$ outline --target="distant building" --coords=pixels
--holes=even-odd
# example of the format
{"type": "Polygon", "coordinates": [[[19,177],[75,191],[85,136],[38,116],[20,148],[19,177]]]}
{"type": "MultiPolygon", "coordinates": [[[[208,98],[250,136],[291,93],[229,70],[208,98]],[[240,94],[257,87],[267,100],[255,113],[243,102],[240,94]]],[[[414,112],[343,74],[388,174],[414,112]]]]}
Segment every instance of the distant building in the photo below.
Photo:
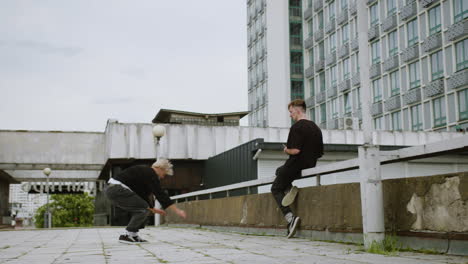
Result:
{"type": "Polygon", "coordinates": [[[204,113],[199,113],[165,109],[161,109],[152,121],[152,123],[177,124],[189,124],[209,126],[239,126],[240,119],[248,114],[248,112],[217,113],[208,114],[204,113]]]}

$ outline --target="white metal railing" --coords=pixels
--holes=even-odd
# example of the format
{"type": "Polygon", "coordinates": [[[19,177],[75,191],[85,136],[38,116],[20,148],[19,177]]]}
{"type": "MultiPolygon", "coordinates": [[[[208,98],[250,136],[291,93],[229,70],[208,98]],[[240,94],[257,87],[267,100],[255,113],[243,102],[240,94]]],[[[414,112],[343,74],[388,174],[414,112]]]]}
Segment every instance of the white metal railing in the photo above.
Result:
{"type": "MultiPolygon", "coordinates": [[[[468,135],[464,135],[456,138],[441,141],[424,145],[409,147],[397,150],[387,151],[380,151],[380,156],[379,158],[380,164],[387,164],[430,157],[459,151],[468,150],[468,135]]],[[[251,188],[271,184],[274,182],[275,177],[271,177],[267,178],[259,179],[203,190],[197,191],[180,195],[172,196],[171,199],[178,201],[182,199],[194,198],[198,200],[199,196],[205,195],[209,195],[211,200],[213,193],[226,192],[227,197],[234,190],[247,188],[247,193],[250,193],[251,188]]],[[[351,170],[358,169],[360,165],[358,158],[346,160],[319,166],[314,168],[304,169],[302,172],[302,178],[317,177],[317,185],[320,185],[320,177],[324,175],[351,170]]]]}

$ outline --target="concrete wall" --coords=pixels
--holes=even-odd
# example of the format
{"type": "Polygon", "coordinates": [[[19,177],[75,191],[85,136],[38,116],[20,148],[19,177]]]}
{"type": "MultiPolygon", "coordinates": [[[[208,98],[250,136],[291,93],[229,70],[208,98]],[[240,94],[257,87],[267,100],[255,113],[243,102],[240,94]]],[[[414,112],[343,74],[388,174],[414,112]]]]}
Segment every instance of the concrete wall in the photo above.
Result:
{"type": "MultiPolygon", "coordinates": [[[[385,227],[387,232],[391,234],[395,233],[403,238],[402,241],[408,237],[415,237],[419,239],[430,239],[441,246],[437,248],[434,244],[424,247],[443,251],[444,246],[460,247],[465,249],[450,248],[452,253],[468,254],[468,172],[403,179],[392,179],[383,181],[385,217],[385,227]]],[[[349,183],[315,187],[309,187],[301,189],[292,210],[302,218],[300,234],[319,231],[337,233],[362,233],[362,225],[360,191],[359,183],[349,183]]],[[[270,193],[249,195],[209,200],[190,201],[177,204],[188,212],[188,218],[184,221],[171,213],[165,218],[168,224],[193,224],[205,226],[229,226],[262,229],[284,230],[286,224],[270,193]]],[[[421,241],[412,239],[407,245],[415,248],[422,247],[421,241]]]]}

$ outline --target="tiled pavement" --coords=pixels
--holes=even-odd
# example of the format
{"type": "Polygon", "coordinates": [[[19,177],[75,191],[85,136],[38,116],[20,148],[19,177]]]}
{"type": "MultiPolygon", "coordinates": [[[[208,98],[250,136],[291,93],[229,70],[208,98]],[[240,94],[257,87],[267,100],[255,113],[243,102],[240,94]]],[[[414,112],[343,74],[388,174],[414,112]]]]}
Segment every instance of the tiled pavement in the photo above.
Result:
{"type": "Polygon", "coordinates": [[[123,228],[56,229],[48,230],[30,230],[0,231],[0,263],[42,263],[87,263],[91,264],[110,263],[130,263],[134,264],[153,263],[243,263],[343,263],[425,263],[468,263],[468,257],[423,254],[404,252],[394,256],[387,256],[365,253],[361,251],[359,246],[313,241],[305,239],[288,239],[284,237],[270,236],[256,236],[189,228],[161,227],[153,227],[141,230],[141,236],[151,242],[139,245],[120,244],[117,239],[123,228]]]}

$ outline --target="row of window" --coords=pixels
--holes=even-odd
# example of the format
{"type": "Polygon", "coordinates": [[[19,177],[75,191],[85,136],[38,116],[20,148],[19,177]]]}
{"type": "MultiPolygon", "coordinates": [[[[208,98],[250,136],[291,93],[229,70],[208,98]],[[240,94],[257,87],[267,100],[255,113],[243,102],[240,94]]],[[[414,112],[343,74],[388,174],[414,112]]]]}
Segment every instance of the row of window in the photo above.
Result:
{"type": "MultiPolygon", "coordinates": [[[[432,127],[437,128],[442,127],[447,125],[447,120],[446,97],[442,96],[431,101],[432,111],[432,127]]],[[[382,130],[386,129],[391,130],[402,130],[402,119],[401,110],[390,113],[388,116],[390,119],[390,127],[384,127],[384,116],[374,118],[374,128],[377,130],[382,130]]],[[[411,131],[419,131],[423,130],[423,117],[422,104],[417,104],[408,108],[409,112],[410,126],[411,131]]],[[[468,120],[468,88],[457,92],[458,114],[458,121],[463,121],[468,120]]],[[[318,116],[316,116],[316,108],[311,108],[310,113],[311,120],[317,121],[324,125],[327,121],[327,103],[323,103],[318,106],[318,116]]],[[[335,119],[339,117],[338,97],[329,102],[330,118],[335,119]]],[[[346,114],[351,113],[351,96],[349,92],[342,97],[343,101],[344,113],[346,114]]],[[[359,97],[359,90],[357,90],[359,97]]]]}

